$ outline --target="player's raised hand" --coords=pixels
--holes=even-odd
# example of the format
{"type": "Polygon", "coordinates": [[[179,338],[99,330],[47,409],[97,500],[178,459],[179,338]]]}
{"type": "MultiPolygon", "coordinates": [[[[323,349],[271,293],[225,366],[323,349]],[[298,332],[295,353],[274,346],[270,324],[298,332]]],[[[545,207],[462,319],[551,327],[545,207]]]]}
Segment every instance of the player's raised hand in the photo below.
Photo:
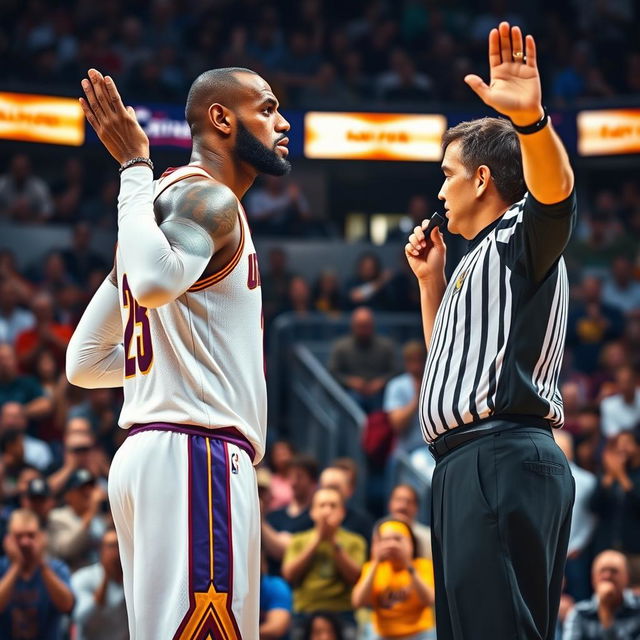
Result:
{"type": "Polygon", "coordinates": [[[463,79],[487,105],[510,118],[516,125],[525,126],[535,123],[543,116],[540,76],[537,66],[535,41],[531,35],[527,35],[525,41],[518,26],[510,27],[509,23],[503,21],[497,29],[492,29],[489,35],[489,55],[490,77],[488,86],[478,75],[469,74],[463,79]]]}
{"type": "Polygon", "coordinates": [[[137,121],[133,108],[124,106],[113,79],[108,76],[104,78],[101,73],[94,69],[89,69],[88,78],[83,79],[81,83],[86,97],[79,99],[82,108],[87,119],[110,154],[121,164],[135,157],[149,157],[149,139],[137,121]]]}

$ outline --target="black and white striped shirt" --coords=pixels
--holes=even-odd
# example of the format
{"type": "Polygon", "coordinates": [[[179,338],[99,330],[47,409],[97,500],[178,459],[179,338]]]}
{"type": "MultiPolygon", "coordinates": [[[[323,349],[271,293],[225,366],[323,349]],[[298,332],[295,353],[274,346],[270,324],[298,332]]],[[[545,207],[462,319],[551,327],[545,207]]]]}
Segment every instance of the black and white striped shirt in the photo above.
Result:
{"type": "Polygon", "coordinates": [[[420,401],[420,417],[425,440],[431,441],[448,430],[492,416],[515,414],[547,419],[554,427],[563,424],[563,407],[557,384],[565,342],[569,289],[566,268],[561,254],[569,239],[576,215],[575,193],[559,204],[543,205],[528,194],[470,242],[468,250],[456,268],[446,289],[435,319],[422,385],[420,401]]]}

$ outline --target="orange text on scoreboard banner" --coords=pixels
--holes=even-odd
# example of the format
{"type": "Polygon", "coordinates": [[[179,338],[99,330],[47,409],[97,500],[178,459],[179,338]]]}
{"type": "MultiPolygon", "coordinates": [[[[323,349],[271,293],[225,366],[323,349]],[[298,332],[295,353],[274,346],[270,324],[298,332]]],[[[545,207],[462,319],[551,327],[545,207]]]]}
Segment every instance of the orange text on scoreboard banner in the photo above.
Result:
{"type": "Polygon", "coordinates": [[[0,92],[0,138],[5,139],[78,146],[83,144],[85,135],[84,115],[78,101],[74,99],[37,95],[0,92]]]}
{"type": "Polygon", "coordinates": [[[640,153],[640,109],[612,109],[607,110],[582,111],[577,114],[578,139],[578,153],[583,156],[640,153]]]}
{"type": "Polygon", "coordinates": [[[304,126],[304,153],[307,158],[322,159],[347,159],[405,161],[438,161],[442,158],[441,139],[448,123],[444,115],[415,115],[401,114],[309,112],[305,115],[304,126]]]}

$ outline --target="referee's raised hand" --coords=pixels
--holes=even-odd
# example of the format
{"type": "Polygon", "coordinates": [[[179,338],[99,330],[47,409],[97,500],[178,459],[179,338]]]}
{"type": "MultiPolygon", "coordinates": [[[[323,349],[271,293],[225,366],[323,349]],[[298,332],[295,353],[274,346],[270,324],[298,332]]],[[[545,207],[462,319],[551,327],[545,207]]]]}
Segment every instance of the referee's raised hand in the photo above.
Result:
{"type": "Polygon", "coordinates": [[[413,232],[409,237],[405,249],[405,254],[412,270],[420,282],[427,282],[431,280],[443,281],[444,273],[446,254],[446,247],[443,236],[438,227],[433,228],[429,238],[425,237],[424,230],[430,221],[424,220],[422,225],[415,227],[413,232]]]}
{"type": "Polygon", "coordinates": [[[106,148],[118,163],[122,164],[134,158],[149,156],[149,141],[146,134],[137,121],[133,107],[124,106],[113,79],[108,76],[104,77],[97,69],[89,69],[88,78],[83,79],[81,83],[86,97],[79,100],[85,116],[106,148]]]}
{"type": "Polygon", "coordinates": [[[528,34],[523,42],[523,34],[518,26],[510,27],[509,22],[502,22],[497,29],[492,29],[489,35],[489,56],[490,80],[488,86],[479,76],[472,74],[468,75],[463,79],[485,103],[512,120],[516,125],[525,126],[540,119],[544,113],[542,107],[540,75],[537,66],[535,40],[528,34]]]}

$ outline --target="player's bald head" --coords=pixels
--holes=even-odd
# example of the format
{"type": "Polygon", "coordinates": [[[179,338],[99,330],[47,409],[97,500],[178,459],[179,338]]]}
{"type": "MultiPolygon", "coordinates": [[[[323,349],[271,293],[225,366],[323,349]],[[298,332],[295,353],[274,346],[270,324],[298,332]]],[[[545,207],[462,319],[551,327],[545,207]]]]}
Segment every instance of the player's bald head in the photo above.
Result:
{"type": "Polygon", "coordinates": [[[190,88],[186,102],[185,115],[193,135],[198,133],[198,127],[206,118],[210,104],[218,103],[233,110],[245,86],[242,81],[244,76],[259,76],[256,72],[249,69],[238,67],[230,67],[205,71],[196,78],[190,88]]]}

